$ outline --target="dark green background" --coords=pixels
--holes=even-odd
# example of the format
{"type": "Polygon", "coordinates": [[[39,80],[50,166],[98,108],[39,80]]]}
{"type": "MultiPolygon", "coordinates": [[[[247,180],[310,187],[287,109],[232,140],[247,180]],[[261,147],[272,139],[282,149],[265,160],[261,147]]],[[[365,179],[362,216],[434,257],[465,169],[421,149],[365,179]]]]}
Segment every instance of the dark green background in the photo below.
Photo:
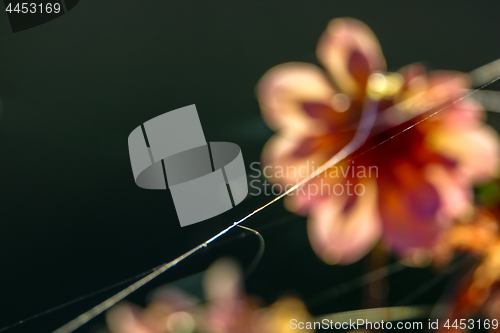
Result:
{"type": "MultiPolygon", "coordinates": [[[[242,148],[246,165],[259,160],[261,148],[272,133],[262,121],[254,92],[256,82],[271,66],[290,61],[315,62],[315,46],[328,21],[334,17],[351,16],[366,22],[380,39],[390,71],[415,61],[424,61],[429,68],[452,69],[466,72],[500,57],[499,1],[469,1],[307,1],[113,1],[82,0],[72,11],[46,24],[14,34],[10,30],[6,16],[0,12],[0,96],[2,103],[0,122],[0,328],[19,320],[140,273],[172,259],[211,236],[265,202],[269,197],[249,198],[235,209],[205,222],[180,229],[169,191],[149,191],[138,188],[133,181],[127,146],[127,135],[141,123],[162,113],[193,103],[197,106],[207,140],[235,142],[242,148]]],[[[247,291],[271,302],[281,295],[292,293],[307,300],[328,288],[362,275],[367,264],[363,261],[348,267],[327,266],[315,257],[308,243],[304,219],[293,217],[279,203],[250,220],[245,225],[261,230],[268,244],[261,264],[247,282],[247,291]]],[[[213,246],[178,266],[132,296],[130,300],[141,304],[155,286],[201,271],[217,257],[231,254],[247,265],[258,249],[257,239],[238,229],[213,246]]],[[[12,329],[9,332],[50,332],[118,290],[114,289],[12,329]]],[[[427,281],[434,274],[425,270],[408,269],[392,278],[389,306],[427,281]]],[[[362,308],[363,288],[309,309],[316,314],[362,308]]],[[[412,302],[424,303],[436,300],[443,288],[443,282],[412,302]]],[[[102,322],[102,316],[77,332],[94,331],[102,322]]]]}

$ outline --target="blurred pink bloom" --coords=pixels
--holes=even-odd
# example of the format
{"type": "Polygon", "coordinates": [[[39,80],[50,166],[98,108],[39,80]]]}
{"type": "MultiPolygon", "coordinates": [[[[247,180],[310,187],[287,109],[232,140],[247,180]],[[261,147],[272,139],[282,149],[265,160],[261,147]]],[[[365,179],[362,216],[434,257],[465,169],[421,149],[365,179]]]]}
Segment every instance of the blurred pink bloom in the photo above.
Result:
{"type": "Polygon", "coordinates": [[[269,70],[259,82],[257,91],[263,117],[268,125],[278,132],[265,146],[262,157],[264,165],[270,167],[270,181],[285,186],[294,184],[304,176],[295,171],[305,168],[311,172],[332,157],[353,138],[362,112],[367,107],[377,107],[377,118],[368,140],[353,156],[380,145],[333,172],[332,169],[286,199],[287,208],[299,214],[308,215],[308,232],[313,249],[325,262],[346,264],[357,260],[366,254],[380,238],[394,251],[401,255],[408,255],[433,246],[442,230],[455,218],[471,211],[472,184],[490,179],[497,172],[499,147],[496,133],[483,123],[484,113],[479,104],[467,98],[450,106],[444,111],[385,143],[380,144],[430,113],[439,110],[460,98],[468,91],[468,79],[465,74],[448,71],[427,72],[418,64],[408,66],[395,73],[386,73],[386,64],[376,37],[368,27],[357,20],[345,18],[331,21],[318,44],[317,57],[324,69],[305,63],[291,63],[279,65],[269,70]],[[323,190],[312,192],[312,184],[323,190]],[[360,185],[358,193],[354,192],[355,185],[360,185]]]}
{"type": "MultiPolygon", "coordinates": [[[[154,293],[153,298],[149,305],[144,309],[129,303],[123,302],[109,310],[106,316],[108,327],[112,333],[279,333],[292,333],[290,326],[290,319],[294,318],[300,321],[309,321],[310,317],[303,303],[297,299],[291,298],[282,298],[267,308],[260,307],[255,299],[245,296],[242,291],[240,271],[234,263],[226,259],[222,259],[213,264],[204,275],[204,287],[206,302],[202,303],[183,291],[167,287],[161,288],[154,293]]],[[[311,330],[301,330],[307,333],[311,330]]]]}

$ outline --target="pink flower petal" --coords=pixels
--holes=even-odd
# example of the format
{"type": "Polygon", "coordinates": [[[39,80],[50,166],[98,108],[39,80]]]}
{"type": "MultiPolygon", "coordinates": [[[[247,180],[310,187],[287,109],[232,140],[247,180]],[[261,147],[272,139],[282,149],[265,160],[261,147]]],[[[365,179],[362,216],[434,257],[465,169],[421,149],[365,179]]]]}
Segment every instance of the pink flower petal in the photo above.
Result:
{"type": "Polygon", "coordinates": [[[422,248],[428,248],[434,245],[443,227],[438,222],[438,214],[440,210],[441,204],[439,196],[433,185],[427,182],[419,181],[416,186],[407,187],[394,181],[379,181],[380,195],[379,208],[383,226],[384,226],[383,237],[385,242],[392,250],[401,255],[407,254],[411,251],[422,248]]]}
{"type": "Polygon", "coordinates": [[[303,104],[307,102],[316,103],[323,103],[329,105],[335,93],[321,69],[313,65],[302,63],[289,63],[277,66],[269,70],[260,80],[257,87],[257,94],[263,117],[266,122],[272,129],[277,130],[285,127],[290,131],[294,131],[307,132],[310,126],[318,122],[312,118],[304,111],[303,104]]]}
{"type": "Polygon", "coordinates": [[[364,183],[366,190],[364,194],[359,196],[353,206],[347,212],[343,211],[348,199],[346,196],[341,197],[332,195],[328,199],[319,203],[312,208],[308,223],[308,232],[311,243],[314,250],[321,259],[328,263],[333,264],[337,263],[344,264],[348,264],[358,260],[369,252],[381,235],[381,226],[378,218],[377,205],[377,190],[374,181],[364,183]]]}
{"type": "Polygon", "coordinates": [[[121,303],[111,308],[106,314],[106,319],[108,327],[112,333],[159,333],[148,326],[140,320],[140,312],[139,308],[134,305],[129,304],[125,303],[121,303]]]}
{"type": "Polygon", "coordinates": [[[425,170],[426,178],[436,189],[440,198],[441,206],[438,215],[440,215],[441,222],[447,225],[455,218],[460,218],[461,216],[465,216],[471,212],[473,196],[472,190],[470,184],[457,176],[455,172],[450,171],[439,165],[428,165],[425,170]]]}
{"type": "Polygon", "coordinates": [[[499,136],[491,127],[485,125],[481,126],[474,126],[468,129],[461,127],[452,128],[448,127],[442,127],[429,134],[428,141],[431,147],[445,156],[457,161],[461,175],[470,181],[476,183],[483,182],[493,178],[498,174],[499,168],[499,154],[500,150],[499,143],[499,136]]]}
{"type": "Polygon", "coordinates": [[[273,182],[279,183],[284,186],[289,184],[294,185],[303,178],[307,177],[316,168],[326,161],[326,157],[324,156],[324,152],[313,150],[308,155],[298,155],[294,153],[304,138],[295,136],[285,136],[277,134],[270,139],[264,147],[262,155],[262,163],[264,167],[262,171],[264,176],[268,179],[273,182]]]}
{"type": "Polygon", "coordinates": [[[375,71],[384,71],[386,67],[385,60],[382,53],[381,48],[376,37],[370,29],[363,23],[357,20],[348,18],[342,19],[334,19],[328,25],[327,29],[320,39],[317,49],[317,56],[322,65],[328,70],[339,87],[345,92],[351,95],[355,95],[364,94],[367,79],[370,74],[375,71]]]}

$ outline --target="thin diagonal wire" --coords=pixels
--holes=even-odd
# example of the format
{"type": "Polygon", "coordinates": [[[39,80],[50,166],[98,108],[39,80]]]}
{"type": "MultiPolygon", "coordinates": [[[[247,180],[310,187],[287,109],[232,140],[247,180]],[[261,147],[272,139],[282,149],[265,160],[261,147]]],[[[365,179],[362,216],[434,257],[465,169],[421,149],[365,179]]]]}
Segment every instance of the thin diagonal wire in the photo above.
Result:
{"type": "Polygon", "coordinates": [[[419,318],[423,318],[429,315],[433,306],[425,305],[423,306],[413,306],[391,307],[367,309],[349,311],[319,316],[313,319],[316,322],[321,322],[325,319],[334,323],[332,324],[338,323],[351,322],[349,321],[357,322],[358,319],[362,319],[366,322],[397,321],[419,318]]]}
{"type": "MultiPolygon", "coordinates": [[[[158,276],[201,249],[206,247],[215,240],[225,234],[233,228],[254,215],[291,193],[322,173],[346,158],[361,146],[366,140],[374,123],[376,114],[376,107],[370,105],[363,113],[358,129],[350,143],[343,147],[340,151],[324,164],[308,176],[266,204],[258,208],[249,214],[220,232],[208,240],[170,262],[165,264],[150,274],[103,302],[56,330],[54,333],[69,333],[80,327],[96,316],[100,314],[158,276]]],[[[368,152],[430,118],[447,108],[459,102],[478,91],[500,79],[498,76],[497,78],[470,92],[457,100],[425,117],[409,127],[374,146],[353,158],[356,158],[368,152]]]]}
{"type": "Polygon", "coordinates": [[[360,122],[360,130],[357,130],[351,142],[344,147],[333,157],[315,171],[292,187],[275,198],[266,204],[258,208],[238,221],[237,221],[211,238],[172,261],[163,265],[148,275],[128,287],[69,322],[58,329],[53,333],[68,333],[72,332],[126,297],[158,276],[201,249],[206,247],[215,240],[225,234],[233,228],[257,213],[261,211],[308,182],[344,159],[351,154],[365,142],[373,125],[377,112],[376,104],[370,104],[362,114],[362,118],[360,122]]]}
{"type": "Polygon", "coordinates": [[[245,278],[248,278],[255,269],[261,260],[263,256],[265,249],[265,241],[262,235],[257,231],[253,229],[247,227],[240,224],[238,227],[249,231],[253,233],[258,237],[259,241],[259,249],[256,255],[246,270],[245,274],[245,278]]]}
{"type": "Polygon", "coordinates": [[[479,258],[477,255],[470,253],[463,253],[460,257],[462,264],[459,270],[455,274],[448,282],[446,287],[438,300],[435,304],[434,308],[431,314],[431,318],[442,318],[448,314],[449,314],[452,307],[454,303],[452,299],[456,296],[456,292],[463,286],[462,283],[472,276],[471,275],[479,263],[479,258]]]}
{"type": "Polygon", "coordinates": [[[161,265],[146,271],[113,284],[90,293],[83,296],[78,297],[70,301],[61,304],[52,308],[46,310],[34,315],[18,321],[8,326],[1,328],[0,333],[32,320],[48,314],[70,305],[74,304],[112,289],[127,283],[138,279],[152,272],[161,267],[161,265]]]}
{"type": "Polygon", "coordinates": [[[422,285],[395,303],[395,306],[401,306],[410,303],[430,289],[435,286],[449,275],[465,264],[465,260],[461,260],[452,264],[444,273],[437,275],[433,277],[422,285]]]}
{"type": "Polygon", "coordinates": [[[363,155],[398,136],[414,127],[427,120],[444,110],[453,105],[472,95],[478,91],[490,85],[499,80],[500,80],[500,75],[493,80],[489,82],[478,88],[471,91],[465,95],[451,103],[441,108],[436,111],[431,113],[415,123],[400,132],[399,132],[366,150],[352,158],[351,161],[363,155]]]}
{"type": "Polygon", "coordinates": [[[399,261],[386,266],[385,266],[370,272],[353,280],[343,283],[323,292],[319,295],[312,298],[306,302],[310,306],[315,306],[322,303],[326,301],[347,293],[355,289],[363,286],[367,284],[381,279],[401,271],[409,267],[399,261]]]}
{"type": "MultiPolygon", "coordinates": [[[[132,281],[136,280],[152,272],[161,267],[161,265],[130,277],[97,290],[63,303],[51,308],[17,321],[0,329],[0,333],[15,327],[56,311],[65,307],[79,302],[100,294],[132,281]]],[[[282,218],[266,224],[262,229],[267,229],[270,227],[287,222],[293,219],[300,217],[294,214],[291,214],[282,218]]],[[[262,238],[260,239],[261,245],[254,261],[259,262],[257,258],[262,256],[265,248],[264,238],[258,232],[258,236],[262,238]]],[[[239,226],[257,233],[257,231],[240,225],[239,226]]],[[[234,239],[228,239],[233,241],[234,239]]],[[[248,272],[246,274],[251,275],[248,272]]],[[[252,263],[249,267],[254,264],[252,263]]]]}

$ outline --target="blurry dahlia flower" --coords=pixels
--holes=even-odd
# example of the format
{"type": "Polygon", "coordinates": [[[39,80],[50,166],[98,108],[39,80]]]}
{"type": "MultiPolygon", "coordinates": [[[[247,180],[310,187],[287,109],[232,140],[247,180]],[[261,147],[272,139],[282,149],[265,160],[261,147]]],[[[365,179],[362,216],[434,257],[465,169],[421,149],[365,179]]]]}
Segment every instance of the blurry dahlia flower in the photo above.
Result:
{"type": "MultiPolygon", "coordinates": [[[[484,323],[488,323],[485,328],[492,331],[500,331],[500,206],[497,202],[497,207],[480,207],[470,219],[455,224],[446,232],[441,235],[438,246],[433,250],[434,262],[439,265],[446,264],[457,253],[465,253],[472,254],[476,264],[468,273],[463,275],[453,296],[441,323],[449,322],[450,324],[471,318],[482,318],[484,323]]],[[[450,331],[450,329],[442,326],[439,332],[450,331]]]]}
{"type": "Polygon", "coordinates": [[[233,262],[226,259],[222,259],[213,264],[204,275],[204,287],[206,302],[202,303],[192,296],[183,291],[169,287],[160,288],[155,292],[149,305],[144,309],[126,302],[122,302],[108,311],[106,317],[108,328],[112,333],[291,333],[290,322],[292,318],[302,321],[311,320],[303,303],[297,299],[291,298],[283,298],[266,308],[260,307],[257,300],[243,295],[241,283],[241,275],[239,269],[233,262]]]}
{"type": "Polygon", "coordinates": [[[468,98],[453,103],[465,95],[469,87],[468,78],[465,74],[449,71],[436,71],[428,73],[420,64],[409,65],[396,73],[386,73],[386,64],[376,37],[366,25],[354,19],[345,18],[332,20],[318,43],[317,56],[323,68],[308,63],[289,63],[276,66],[263,76],[257,87],[258,98],[264,119],[269,126],[278,132],[264,147],[262,158],[266,176],[274,183],[286,188],[295,184],[338,152],[354,138],[363,110],[376,107],[377,116],[373,127],[359,130],[369,131],[368,141],[352,155],[356,159],[329,169],[285,199],[288,210],[308,216],[308,233],[314,251],[326,262],[348,264],[364,256],[380,238],[392,250],[402,256],[412,255],[434,246],[441,232],[448,228],[451,221],[471,212],[472,188],[474,183],[486,181],[496,173],[498,165],[498,140],[496,132],[483,123],[484,113],[479,104],[468,98]],[[444,108],[441,112],[392,139],[385,141],[427,116],[444,108]]]}

